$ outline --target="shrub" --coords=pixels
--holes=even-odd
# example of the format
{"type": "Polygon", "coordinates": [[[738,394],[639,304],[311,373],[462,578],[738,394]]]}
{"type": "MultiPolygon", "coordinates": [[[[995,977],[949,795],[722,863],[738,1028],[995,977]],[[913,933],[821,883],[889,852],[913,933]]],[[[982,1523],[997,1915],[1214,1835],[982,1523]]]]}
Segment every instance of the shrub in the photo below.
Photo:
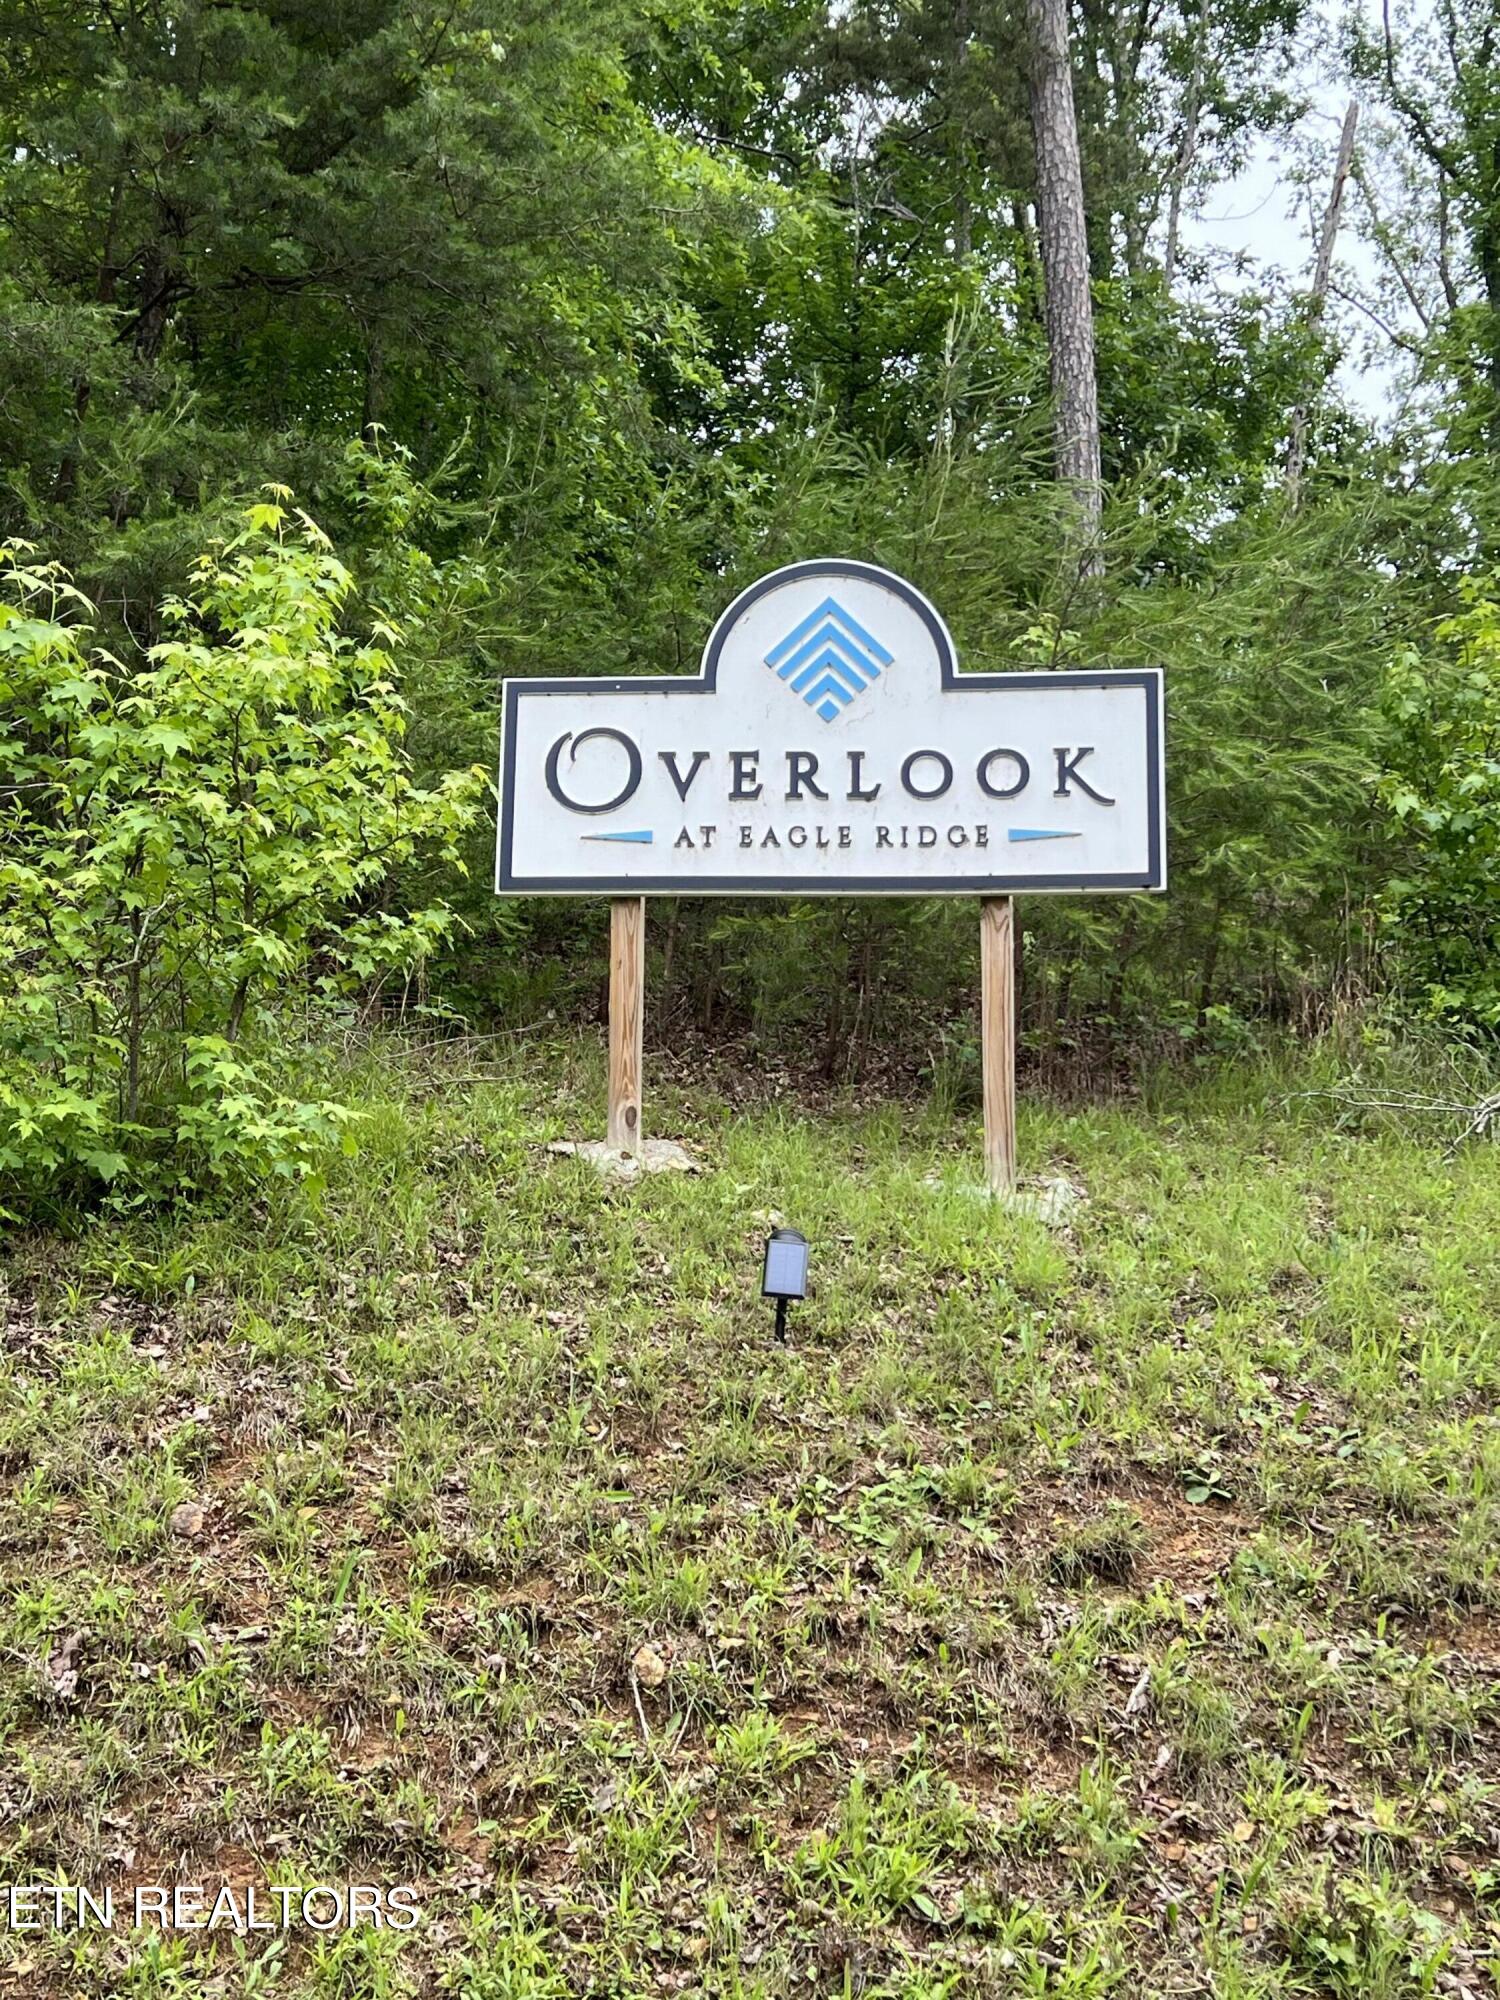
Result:
{"type": "Polygon", "coordinates": [[[279,1088],[267,1056],[279,1018],[412,972],[451,922],[443,904],[408,911],[391,907],[391,871],[425,855],[461,866],[458,841],[478,810],[483,774],[455,771],[430,790],[414,784],[402,747],[405,717],[390,649],[401,635],[385,624],[364,644],[338,630],[352,580],[316,526],[279,496],[250,510],[239,538],[199,560],[187,595],[162,606],[164,641],[122,660],[94,642],[94,609],[61,569],[16,543],[0,553],[0,1202],[75,1191],[89,1182],[148,1192],[191,1185],[237,1170],[304,1175],[350,1124],[344,1107],[279,1088]]]}
{"type": "Polygon", "coordinates": [[[1401,963],[1436,1015],[1500,1026],[1500,600],[1471,583],[1465,585],[1467,608],[1437,628],[1438,650],[1433,658],[1408,648],[1397,659],[1388,679],[1387,706],[1394,741],[1380,791],[1404,836],[1397,878],[1389,886],[1383,914],[1398,937],[1401,963]]]}

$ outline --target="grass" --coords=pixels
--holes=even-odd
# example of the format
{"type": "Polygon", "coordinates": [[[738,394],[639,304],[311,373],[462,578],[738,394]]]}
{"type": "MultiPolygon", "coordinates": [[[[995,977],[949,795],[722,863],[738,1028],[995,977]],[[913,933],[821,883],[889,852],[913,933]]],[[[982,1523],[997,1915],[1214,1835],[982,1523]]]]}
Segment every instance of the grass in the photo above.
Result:
{"type": "Polygon", "coordinates": [[[20,1241],[9,1259],[0,1405],[6,1605],[0,1635],[0,1882],[412,1883],[423,1913],[412,1932],[0,1935],[0,1994],[542,2000],[572,1995],[1093,1996],[1494,1993],[1500,1974],[1500,1152],[1478,1144],[1448,1159],[1417,1135],[1329,1128],[1320,1105],[1264,1073],[1169,1087],[1136,1106],[1022,1109],[1024,1162],[1081,1184],[1088,1200],[1057,1228],[990,1205],[975,1193],[976,1132],[909,1107],[830,1103],[816,1114],[657,1075],[649,1115],[702,1154],[706,1173],[622,1188],[543,1145],[599,1124],[598,1050],[561,1042],[476,1083],[433,1064],[366,1068],[364,1149],[317,1198],[288,1189],[217,1215],[100,1223],[78,1238],[20,1241]],[[757,1294],[761,1237],[778,1218],[812,1238],[816,1289],[781,1346],[757,1294]]]}

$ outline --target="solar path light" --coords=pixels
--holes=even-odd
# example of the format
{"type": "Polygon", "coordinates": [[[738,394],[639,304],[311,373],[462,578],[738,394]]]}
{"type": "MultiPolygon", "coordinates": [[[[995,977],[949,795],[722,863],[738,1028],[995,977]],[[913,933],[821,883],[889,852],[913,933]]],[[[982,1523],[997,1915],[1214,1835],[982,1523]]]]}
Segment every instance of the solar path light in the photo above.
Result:
{"type": "Polygon", "coordinates": [[[766,1241],[762,1289],[762,1296],[776,1299],[776,1333],[783,1341],[786,1336],[788,1307],[790,1300],[806,1298],[809,1249],[807,1239],[795,1229],[777,1227],[766,1241]]]}

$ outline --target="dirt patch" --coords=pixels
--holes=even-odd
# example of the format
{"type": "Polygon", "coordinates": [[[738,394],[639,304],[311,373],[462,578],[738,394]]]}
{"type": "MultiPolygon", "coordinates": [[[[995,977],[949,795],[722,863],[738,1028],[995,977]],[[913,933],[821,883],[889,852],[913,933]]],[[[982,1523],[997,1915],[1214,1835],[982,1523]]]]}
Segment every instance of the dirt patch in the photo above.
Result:
{"type": "Polygon", "coordinates": [[[1258,1523],[1230,1506],[1212,1503],[1196,1505],[1170,1490],[1157,1489],[1132,1494],[1131,1499],[1147,1532],[1148,1544],[1137,1567],[1138,1584],[1145,1587],[1162,1580],[1181,1593],[1204,1589],[1228,1569],[1238,1552],[1258,1531],[1258,1523]]]}
{"type": "Polygon", "coordinates": [[[1487,1674],[1500,1676],[1500,1617],[1490,1613],[1475,1613],[1464,1618],[1459,1625],[1453,1641],[1454,1650],[1460,1653],[1468,1665],[1487,1674]]]}

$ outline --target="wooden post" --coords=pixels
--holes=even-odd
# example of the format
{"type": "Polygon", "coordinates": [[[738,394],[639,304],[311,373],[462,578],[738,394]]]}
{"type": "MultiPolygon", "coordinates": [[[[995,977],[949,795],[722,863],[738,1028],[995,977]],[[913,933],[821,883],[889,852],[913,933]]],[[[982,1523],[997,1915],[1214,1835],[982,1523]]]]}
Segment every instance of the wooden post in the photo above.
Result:
{"type": "Polygon", "coordinates": [[[981,1038],[986,1176],[992,1191],[1006,1192],[1014,1186],[1016,1174],[1015,1123],[1015,1043],[1014,910],[1011,896],[981,898],[981,1038]]]}
{"type": "Polygon", "coordinates": [[[638,1155],[641,1143],[641,1088],[643,1029],[645,898],[633,897],[611,900],[609,979],[609,1028],[607,1145],[610,1150],[638,1155]]]}

